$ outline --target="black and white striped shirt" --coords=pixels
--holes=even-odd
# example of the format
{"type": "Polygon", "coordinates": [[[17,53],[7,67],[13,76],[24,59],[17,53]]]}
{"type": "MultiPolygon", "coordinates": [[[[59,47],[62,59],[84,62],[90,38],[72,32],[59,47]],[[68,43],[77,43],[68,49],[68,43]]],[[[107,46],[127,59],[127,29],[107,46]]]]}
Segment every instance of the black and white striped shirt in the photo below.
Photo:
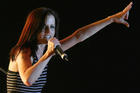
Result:
{"type": "MultiPolygon", "coordinates": [[[[43,71],[41,75],[40,76],[37,81],[30,86],[23,85],[25,84],[23,83],[18,72],[8,71],[7,76],[7,93],[17,93],[15,92],[22,93],[41,93],[42,90],[44,85],[46,84],[47,80],[47,64],[43,71]]],[[[35,60],[34,59],[33,64],[37,62],[37,60],[35,60]]]]}

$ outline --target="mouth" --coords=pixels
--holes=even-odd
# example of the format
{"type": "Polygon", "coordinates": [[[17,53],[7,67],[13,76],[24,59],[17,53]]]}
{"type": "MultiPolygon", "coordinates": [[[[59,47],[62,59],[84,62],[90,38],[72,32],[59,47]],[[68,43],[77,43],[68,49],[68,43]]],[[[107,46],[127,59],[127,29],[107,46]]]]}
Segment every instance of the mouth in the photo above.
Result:
{"type": "Polygon", "coordinates": [[[45,37],[48,41],[51,37],[51,35],[48,35],[45,37]]]}

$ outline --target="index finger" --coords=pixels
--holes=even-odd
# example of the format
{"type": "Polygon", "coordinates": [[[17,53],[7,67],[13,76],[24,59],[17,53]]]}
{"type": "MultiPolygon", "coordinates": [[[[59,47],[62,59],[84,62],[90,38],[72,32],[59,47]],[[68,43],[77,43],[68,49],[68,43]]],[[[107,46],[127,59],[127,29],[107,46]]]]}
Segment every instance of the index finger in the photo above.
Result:
{"type": "Polygon", "coordinates": [[[133,2],[130,2],[128,6],[122,11],[125,12],[125,13],[131,9],[132,7],[133,2]]]}

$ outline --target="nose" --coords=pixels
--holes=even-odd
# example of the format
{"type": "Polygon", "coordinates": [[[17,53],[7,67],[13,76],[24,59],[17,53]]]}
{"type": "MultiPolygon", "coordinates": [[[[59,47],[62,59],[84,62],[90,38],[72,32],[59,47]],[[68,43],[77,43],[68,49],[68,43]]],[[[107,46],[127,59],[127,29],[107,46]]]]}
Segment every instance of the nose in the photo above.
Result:
{"type": "Polygon", "coordinates": [[[45,26],[45,33],[49,33],[49,27],[47,26],[45,26]]]}

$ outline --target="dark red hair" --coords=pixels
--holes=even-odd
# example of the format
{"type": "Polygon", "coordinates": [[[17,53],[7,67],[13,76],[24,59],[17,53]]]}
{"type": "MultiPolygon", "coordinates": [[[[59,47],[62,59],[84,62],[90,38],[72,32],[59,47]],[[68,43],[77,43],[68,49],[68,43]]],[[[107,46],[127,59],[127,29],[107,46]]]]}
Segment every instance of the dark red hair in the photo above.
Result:
{"type": "Polygon", "coordinates": [[[37,8],[30,12],[26,20],[26,22],[23,28],[22,32],[18,41],[16,45],[11,49],[10,54],[10,59],[15,60],[16,57],[22,49],[26,47],[30,47],[33,55],[33,52],[34,54],[37,48],[37,35],[39,31],[41,31],[45,24],[45,19],[46,15],[53,15],[55,17],[56,23],[56,36],[58,39],[58,31],[59,23],[59,19],[56,13],[52,10],[48,8],[42,7],[41,8],[37,8]]]}

